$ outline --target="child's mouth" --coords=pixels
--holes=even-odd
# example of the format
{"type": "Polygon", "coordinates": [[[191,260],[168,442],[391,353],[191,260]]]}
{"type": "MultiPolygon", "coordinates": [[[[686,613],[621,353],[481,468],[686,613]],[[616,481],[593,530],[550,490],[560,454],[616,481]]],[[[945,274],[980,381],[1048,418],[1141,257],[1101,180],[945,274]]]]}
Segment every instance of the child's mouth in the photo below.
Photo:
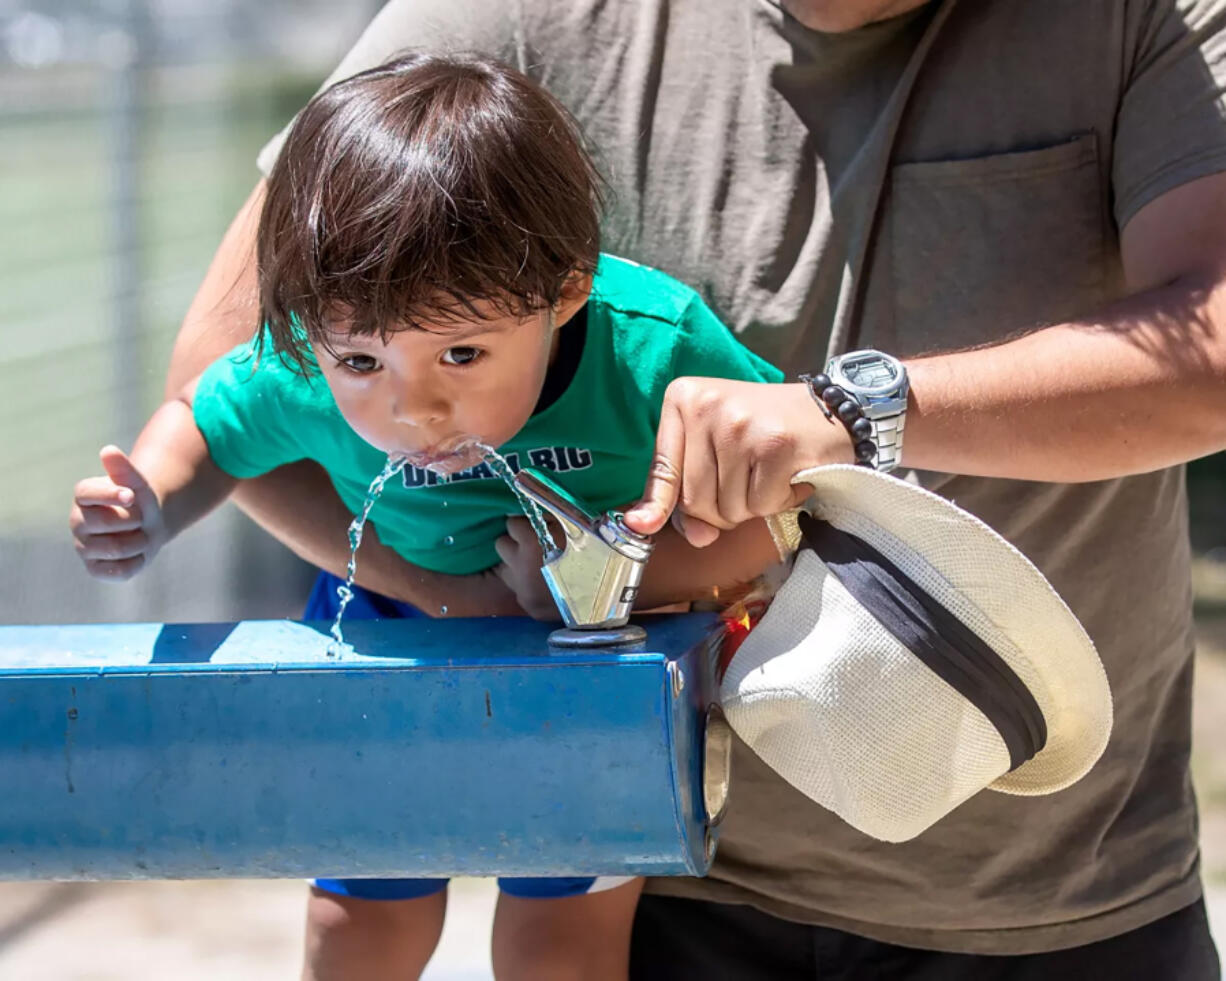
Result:
{"type": "Polygon", "coordinates": [[[457,441],[414,453],[403,454],[408,464],[419,469],[431,471],[438,474],[451,474],[478,463],[483,455],[476,439],[472,437],[465,437],[457,441]]]}

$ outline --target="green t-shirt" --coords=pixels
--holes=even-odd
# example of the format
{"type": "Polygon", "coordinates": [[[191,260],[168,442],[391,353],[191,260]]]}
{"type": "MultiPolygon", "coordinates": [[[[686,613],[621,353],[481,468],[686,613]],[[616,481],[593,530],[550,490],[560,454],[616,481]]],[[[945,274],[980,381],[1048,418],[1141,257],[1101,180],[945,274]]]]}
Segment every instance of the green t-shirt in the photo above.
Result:
{"type": "MultiPolygon", "coordinates": [[[[587,334],[575,373],[563,394],[529,419],[523,429],[499,450],[515,470],[526,465],[550,473],[561,486],[599,510],[624,506],[640,497],[648,471],[663,397],[670,380],[690,375],[768,382],[780,382],[783,373],[743,348],[694,291],[661,272],[616,258],[601,256],[586,311],[587,334]]],[[[213,363],[202,377],[194,399],[194,417],[216,464],[235,477],[252,477],[297,460],[310,459],[324,466],[347,508],[359,512],[370,483],[387,458],[349,429],[321,375],[302,376],[270,353],[256,360],[251,342],[213,363]]],[[[370,514],[381,540],[414,565],[443,573],[464,574],[482,571],[499,562],[493,543],[505,530],[507,515],[522,514],[510,489],[484,464],[446,478],[410,466],[390,482],[370,514]]]]}

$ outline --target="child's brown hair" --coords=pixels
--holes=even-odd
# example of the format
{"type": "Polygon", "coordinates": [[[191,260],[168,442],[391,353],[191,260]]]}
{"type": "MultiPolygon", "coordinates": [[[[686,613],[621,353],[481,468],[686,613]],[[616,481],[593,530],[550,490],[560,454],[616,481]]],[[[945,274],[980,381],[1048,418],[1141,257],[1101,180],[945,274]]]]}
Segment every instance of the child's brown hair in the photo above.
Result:
{"type": "Polygon", "coordinates": [[[571,274],[594,272],[598,254],[602,183],[570,114],[542,87],[519,72],[485,56],[411,53],[337,83],[315,97],[294,122],[269,179],[258,232],[259,312],[275,350],[306,369],[311,341],[327,346],[328,324],[342,317],[349,333],[383,335],[422,323],[478,315],[472,304],[489,300],[501,314],[526,315],[557,302],[571,274]]]}

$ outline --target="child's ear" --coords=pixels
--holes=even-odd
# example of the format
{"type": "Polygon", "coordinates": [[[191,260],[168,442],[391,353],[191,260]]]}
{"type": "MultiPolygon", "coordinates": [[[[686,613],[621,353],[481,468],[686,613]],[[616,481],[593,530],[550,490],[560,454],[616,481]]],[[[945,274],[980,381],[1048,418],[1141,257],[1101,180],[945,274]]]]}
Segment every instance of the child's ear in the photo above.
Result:
{"type": "Polygon", "coordinates": [[[591,273],[575,270],[568,277],[562,288],[561,294],[555,309],[555,323],[560,326],[570,319],[587,301],[591,292],[593,278],[591,273]]]}

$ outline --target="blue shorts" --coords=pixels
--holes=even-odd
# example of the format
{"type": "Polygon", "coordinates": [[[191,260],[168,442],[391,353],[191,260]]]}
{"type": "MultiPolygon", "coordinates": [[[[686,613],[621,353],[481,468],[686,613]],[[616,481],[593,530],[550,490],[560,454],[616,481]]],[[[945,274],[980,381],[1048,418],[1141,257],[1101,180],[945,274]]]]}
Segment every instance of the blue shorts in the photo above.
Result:
{"type": "MultiPolygon", "coordinates": [[[[418,879],[314,879],[314,886],[330,893],[371,900],[405,900],[436,894],[446,888],[449,880],[442,878],[418,879]]],[[[501,892],[524,898],[559,898],[601,891],[632,881],[631,877],[605,877],[535,878],[499,878],[501,892]]],[[[421,618],[426,615],[411,605],[389,598],[354,585],[352,598],[345,612],[345,619],[421,618]]],[[[320,572],[307,601],[304,618],[310,620],[333,620],[338,604],[336,589],[344,581],[326,572],[320,572]]]]}

